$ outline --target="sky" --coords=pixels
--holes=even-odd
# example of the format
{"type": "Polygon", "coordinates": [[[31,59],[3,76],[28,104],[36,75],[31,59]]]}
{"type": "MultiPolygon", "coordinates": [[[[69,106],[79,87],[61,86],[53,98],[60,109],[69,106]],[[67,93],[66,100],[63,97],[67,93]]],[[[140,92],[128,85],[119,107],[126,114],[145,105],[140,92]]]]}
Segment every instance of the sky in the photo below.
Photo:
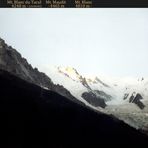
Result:
{"type": "Polygon", "coordinates": [[[44,67],[53,66],[68,66],[76,68],[81,74],[96,74],[112,76],[118,76],[125,77],[129,76],[138,77],[144,77],[148,76],[148,8],[100,8],[96,9],[91,9],[0,9],[0,37],[2,38],[10,45],[22,54],[33,66],[41,69],[44,67]]]}

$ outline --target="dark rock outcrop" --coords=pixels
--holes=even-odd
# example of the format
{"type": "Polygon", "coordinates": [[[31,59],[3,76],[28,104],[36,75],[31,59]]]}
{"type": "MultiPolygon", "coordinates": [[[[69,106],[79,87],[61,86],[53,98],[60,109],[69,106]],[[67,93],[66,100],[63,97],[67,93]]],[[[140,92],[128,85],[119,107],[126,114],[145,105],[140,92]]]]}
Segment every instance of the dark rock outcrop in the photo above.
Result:
{"type": "Polygon", "coordinates": [[[103,98],[105,102],[110,101],[111,101],[112,97],[113,96],[109,95],[102,91],[96,90],[94,90],[94,91],[97,96],[102,98],[102,100],[103,98]]]}
{"type": "Polygon", "coordinates": [[[130,93],[125,93],[123,99],[124,100],[126,100],[128,98],[129,94],[130,93]]]}
{"type": "Polygon", "coordinates": [[[95,94],[91,92],[85,92],[82,94],[82,98],[83,98],[92,105],[96,107],[101,106],[99,107],[105,108],[106,106],[105,102],[103,98],[99,97],[95,94]]]}
{"type": "Polygon", "coordinates": [[[129,93],[125,93],[123,98],[125,101],[128,97],[129,99],[129,103],[133,103],[137,105],[140,109],[144,109],[145,106],[141,101],[143,98],[141,94],[139,93],[133,92],[131,96],[130,97],[129,93]]]}
{"type": "Polygon", "coordinates": [[[144,109],[145,105],[139,100],[142,100],[144,98],[140,95],[142,94],[137,93],[135,97],[134,97],[133,93],[129,100],[130,103],[135,103],[140,109],[144,109]]]}
{"type": "Polygon", "coordinates": [[[110,87],[110,86],[106,84],[97,77],[96,76],[95,80],[100,83],[106,87],[110,87]]]}
{"type": "Polygon", "coordinates": [[[89,90],[92,90],[90,86],[88,84],[86,80],[86,78],[85,78],[81,76],[80,75],[80,79],[79,77],[81,83],[83,83],[81,84],[89,90]]]}

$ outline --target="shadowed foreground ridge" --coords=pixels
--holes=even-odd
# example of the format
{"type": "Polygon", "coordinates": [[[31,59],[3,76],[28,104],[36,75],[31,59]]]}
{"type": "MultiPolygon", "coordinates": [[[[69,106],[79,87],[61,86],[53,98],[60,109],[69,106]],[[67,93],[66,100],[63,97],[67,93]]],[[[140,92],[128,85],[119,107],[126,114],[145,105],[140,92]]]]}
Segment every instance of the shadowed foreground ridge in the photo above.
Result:
{"type": "Polygon", "coordinates": [[[138,131],[132,128],[120,121],[110,116],[105,115],[97,113],[85,107],[75,103],[60,95],[54,92],[42,89],[38,86],[27,82],[17,77],[12,75],[5,71],[0,70],[0,108],[1,124],[0,129],[1,139],[0,146],[17,147],[21,148],[22,147],[34,146],[35,147],[56,147],[81,146],[79,145],[90,147],[93,145],[98,146],[102,144],[118,144],[122,145],[127,144],[137,144],[141,145],[148,144],[148,138],[144,135],[138,131]]]}

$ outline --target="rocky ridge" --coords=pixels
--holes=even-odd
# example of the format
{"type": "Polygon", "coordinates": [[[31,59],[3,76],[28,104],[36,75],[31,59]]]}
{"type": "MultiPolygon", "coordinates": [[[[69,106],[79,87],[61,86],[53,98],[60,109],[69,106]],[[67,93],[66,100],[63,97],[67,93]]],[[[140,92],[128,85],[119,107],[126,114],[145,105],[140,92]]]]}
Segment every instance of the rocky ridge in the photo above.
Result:
{"type": "Polygon", "coordinates": [[[36,68],[33,68],[27,61],[24,57],[22,57],[20,53],[15,50],[15,49],[10,46],[7,45],[4,40],[0,38],[0,69],[5,70],[31,83],[33,83],[37,85],[54,91],[78,103],[84,104],[83,103],[79,101],[78,102],[76,98],[71,95],[69,91],[65,89],[62,85],[57,84],[56,86],[52,81],[45,73],[41,72],[36,68]]]}

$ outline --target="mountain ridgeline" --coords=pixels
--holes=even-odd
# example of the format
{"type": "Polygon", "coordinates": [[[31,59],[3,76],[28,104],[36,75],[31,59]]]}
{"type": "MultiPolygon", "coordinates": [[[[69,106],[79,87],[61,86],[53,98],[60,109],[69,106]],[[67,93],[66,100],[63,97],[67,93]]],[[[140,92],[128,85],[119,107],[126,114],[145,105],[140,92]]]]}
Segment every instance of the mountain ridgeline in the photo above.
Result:
{"type": "MultiPolygon", "coordinates": [[[[6,70],[7,71],[27,81],[35,84],[42,87],[47,88],[56,92],[78,103],[83,104],[84,104],[83,102],[79,100],[79,101],[68,91],[70,90],[65,89],[63,85],[55,84],[53,83],[51,78],[44,73],[39,71],[37,68],[33,68],[27,61],[25,58],[23,58],[19,52],[10,46],[7,45],[4,40],[0,38],[0,69],[6,70]]],[[[94,96],[92,100],[91,101],[90,94],[88,93],[87,97],[84,97],[85,100],[94,106],[98,106],[105,107],[106,105],[104,100],[94,94],[93,95],[94,96]]],[[[82,82],[83,85],[87,87],[87,83],[84,78],[81,78],[82,82]]],[[[90,89],[89,87],[88,89],[90,89]]],[[[92,92],[90,93],[92,94],[92,92]]]]}
{"type": "MultiPolygon", "coordinates": [[[[64,69],[59,67],[57,69],[59,74],[63,75],[68,78],[75,82],[76,86],[79,82],[83,88],[86,88],[82,92],[80,96],[77,96],[78,92],[73,89],[73,90],[68,89],[70,88],[65,88],[65,85],[61,83],[61,84],[57,83],[56,85],[54,82],[52,76],[48,75],[48,77],[45,73],[41,72],[36,68],[34,68],[29,64],[25,58],[23,58],[19,52],[10,46],[6,44],[4,40],[0,38],[0,69],[5,70],[27,81],[56,92],[74,101],[83,105],[86,105],[85,101],[89,104],[95,107],[100,107],[105,108],[110,101],[114,100],[115,95],[118,99],[120,97],[116,96],[117,92],[113,93],[113,94],[109,92],[114,92],[114,90],[119,89],[116,87],[114,88],[109,85],[101,80],[97,77],[96,77],[92,80],[93,79],[86,78],[79,74],[77,70],[73,68],[68,68],[64,69]],[[71,91],[76,91],[73,93],[71,91]],[[92,87],[95,86],[94,88],[92,87]],[[80,98],[82,99],[77,99],[80,98]]],[[[131,91],[131,93],[126,87],[127,90],[126,90],[125,94],[123,90],[123,95],[122,100],[129,100],[129,103],[133,103],[137,105],[140,109],[144,109],[145,106],[141,100],[143,100],[143,96],[138,92],[131,91]],[[132,97],[132,101],[130,101],[131,99],[132,97]]],[[[142,81],[144,80],[143,78],[142,81]]]]}
{"type": "Polygon", "coordinates": [[[27,81],[35,84],[42,87],[47,88],[56,92],[78,103],[84,104],[82,102],[78,101],[77,100],[75,97],[70,94],[70,92],[61,85],[56,84],[58,85],[53,84],[52,80],[44,73],[43,72],[39,72],[37,68],[33,68],[27,61],[26,59],[22,57],[20,53],[10,46],[7,45],[4,40],[0,38],[0,69],[7,71],[14,75],[27,81]]]}

